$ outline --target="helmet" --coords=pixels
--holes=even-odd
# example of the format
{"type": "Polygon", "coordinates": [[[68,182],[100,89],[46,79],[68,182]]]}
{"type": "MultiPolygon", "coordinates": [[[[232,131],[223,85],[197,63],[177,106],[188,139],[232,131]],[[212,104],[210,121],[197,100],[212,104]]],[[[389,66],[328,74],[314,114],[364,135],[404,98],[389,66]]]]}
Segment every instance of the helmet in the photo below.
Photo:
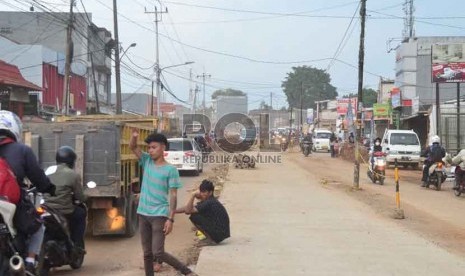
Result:
{"type": "Polygon", "coordinates": [[[440,143],[440,137],[437,135],[436,135],[431,138],[431,142],[434,144],[435,143],[440,143]]]}
{"type": "Polygon", "coordinates": [[[22,124],[18,116],[12,112],[10,111],[4,110],[0,110],[0,133],[4,134],[13,139],[17,142],[21,142],[22,130],[22,124]]]}
{"type": "Polygon", "coordinates": [[[77,158],[77,156],[75,152],[74,153],[74,149],[68,146],[63,146],[59,148],[56,154],[56,163],[62,163],[66,164],[69,168],[74,168],[75,162],[77,158]]]}

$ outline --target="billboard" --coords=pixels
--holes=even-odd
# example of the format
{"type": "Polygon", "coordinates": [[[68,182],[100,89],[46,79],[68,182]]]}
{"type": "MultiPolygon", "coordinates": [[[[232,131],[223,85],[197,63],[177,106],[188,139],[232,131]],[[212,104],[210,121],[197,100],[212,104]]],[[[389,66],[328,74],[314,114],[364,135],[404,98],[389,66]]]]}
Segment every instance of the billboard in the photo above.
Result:
{"type": "Polygon", "coordinates": [[[346,115],[348,111],[349,102],[350,102],[352,109],[352,114],[356,114],[357,102],[357,98],[355,97],[353,98],[346,98],[338,99],[337,102],[337,114],[340,115],[346,115]]]}
{"type": "Polygon", "coordinates": [[[465,43],[454,44],[436,44],[432,45],[432,82],[444,83],[449,82],[465,82],[465,43]]]}
{"type": "Polygon", "coordinates": [[[401,106],[401,96],[400,89],[396,87],[394,87],[391,91],[391,100],[392,108],[396,108],[401,106]]]}

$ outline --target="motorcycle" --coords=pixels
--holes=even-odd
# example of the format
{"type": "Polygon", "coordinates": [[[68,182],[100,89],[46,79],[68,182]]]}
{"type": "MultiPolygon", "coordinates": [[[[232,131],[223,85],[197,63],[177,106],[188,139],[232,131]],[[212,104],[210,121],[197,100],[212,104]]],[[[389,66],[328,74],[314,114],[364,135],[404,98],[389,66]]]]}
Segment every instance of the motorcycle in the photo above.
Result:
{"type": "MultiPolygon", "coordinates": [[[[465,193],[465,177],[462,177],[462,178],[459,184],[457,180],[458,178],[457,176],[462,173],[463,173],[463,170],[459,167],[461,166],[455,166],[455,168],[453,170],[454,176],[455,174],[454,187],[454,193],[456,196],[460,196],[463,193],[465,193]]],[[[452,173],[452,168],[451,171],[452,173]]]]}
{"type": "Polygon", "coordinates": [[[385,153],[381,152],[374,152],[373,155],[373,168],[371,171],[370,168],[367,172],[368,177],[370,178],[373,183],[376,183],[376,181],[379,181],[380,185],[384,185],[385,176],[385,172],[386,162],[385,153]]]}
{"type": "Polygon", "coordinates": [[[303,141],[302,144],[302,151],[305,157],[306,157],[311,153],[311,149],[313,145],[314,144],[309,141],[303,141]]]}
{"type": "Polygon", "coordinates": [[[437,191],[441,190],[442,183],[446,180],[447,177],[444,164],[441,162],[436,162],[430,166],[428,174],[428,178],[426,182],[426,188],[429,188],[430,185],[434,185],[437,191]]]}
{"type": "MultiPolygon", "coordinates": [[[[0,198],[0,275],[8,275],[23,276],[30,275],[26,272],[24,259],[26,250],[25,237],[17,231],[13,223],[13,219],[16,211],[16,205],[10,202],[5,198],[0,198]]],[[[35,188],[25,191],[30,197],[35,189],[35,188]]]]}

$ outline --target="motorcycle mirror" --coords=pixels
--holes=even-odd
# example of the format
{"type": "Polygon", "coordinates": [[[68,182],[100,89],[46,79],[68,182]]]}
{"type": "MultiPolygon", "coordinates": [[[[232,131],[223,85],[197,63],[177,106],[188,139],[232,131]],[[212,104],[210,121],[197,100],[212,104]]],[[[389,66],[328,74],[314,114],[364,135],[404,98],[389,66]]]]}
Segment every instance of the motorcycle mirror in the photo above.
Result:
{"type": "Polygon", "coordinates": [[[93,181],[91,181],[87,183],[86,186],[91,189],[96,188],[97,184],[93,181]]]}

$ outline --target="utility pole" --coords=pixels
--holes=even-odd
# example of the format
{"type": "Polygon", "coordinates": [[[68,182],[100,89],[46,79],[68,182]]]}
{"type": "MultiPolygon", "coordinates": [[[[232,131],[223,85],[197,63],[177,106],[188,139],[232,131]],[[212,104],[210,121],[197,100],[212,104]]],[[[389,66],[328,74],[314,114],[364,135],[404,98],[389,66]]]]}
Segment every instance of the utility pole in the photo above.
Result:
{"type": "Polygon", "coordinates": [[[366,0],[361,0],[360,14],[361,22],[360,44],[359,51],[358,89],[358,99],[356,117],[356,126],[355,149],[354,179],[353,185],[355,189],[359,189],[360,163],[360,153],[359,155],[361,136],[361,119],[361,115],[363,104],[363,81],[364,59],[364,52],[365,30],[366,8],[366,0]]]}
{"type": "Polygon", "coordinates": [[[70,11],[69,20],[67,28],[66,49],[65,69],[64,76],[64,86],[62,104],[62,113],[65,115],[69,115],[69,86],[71,70],[72,56],[71,57],[73,45],[72,37],[73,21],[74,21],[73,12],[74,0],[70,0],[70,11]]]}
{"type": "Polygon", "coordinates": [[[153,115],[154,111],[154,101],[153,103],[154,97],[154,81],[152,81],[151,84],[151,111],[150,115],[153,116],[154,114],[153,115]]]}
{"type": "Polygon", "coordinates": [[[304,86],[303,82],[301,82],[301,86],[300,101],[300,128],[299,133],[301,133],[303,128],[303,94],[304,86]]]}
{"type": "Polygon", "coordinates": [[[273,94],[274,93],[270,92],[270,109],[273,110],[273,94]]]}
{"type": "Polygon", "coordinates": [[[168,9],[166,7],[165,11],[158,11],[157,7],[155,5],[154,7],[154,11],[152,12],[148,12],[145,8],[145,13],[150,14],[154,14],[155,16],[156,42],[156,68],[155,66],[156,74],[156,87],[157,109],[157,117],[159,122],[161,122],[159,119],[161,114],[160,109],[160,103],[161,99],[160,94],[160,88],[161,84],[160,77],[161,72],[160,68],[159,55],[159,38],[158,23],[162,21],[162,14],[167,13],[168,13],[168,9]]]}
{"type": "Polygon", "coordinates": [[[202,78],[203,80],[203,100],[202,104],[203,108],[203,115],[205,115],[206,106],[205,99],[205,80],[208,76],[209,79],[211,76],[211,75],[204,73],[201,75],[197,75],[197,78],[202,78]]]}
{"type": "Polygon", "coordinates": [[[115,48],[115,69],[116,91],[116,114],[122,114],[122,101],[121,88],[120,67],[120,48],[118,30],[117,4],[117,0],[113,0],[113,16],[114,24],[115,48]]]}
{"type": "Polygon", "coordinates": [[[193,105],[193,111],[195,115],[196,112],[196,103],[197,93],[199,92],[199,88],[197,84],[194,90],[194,94],[193,105]]]}

